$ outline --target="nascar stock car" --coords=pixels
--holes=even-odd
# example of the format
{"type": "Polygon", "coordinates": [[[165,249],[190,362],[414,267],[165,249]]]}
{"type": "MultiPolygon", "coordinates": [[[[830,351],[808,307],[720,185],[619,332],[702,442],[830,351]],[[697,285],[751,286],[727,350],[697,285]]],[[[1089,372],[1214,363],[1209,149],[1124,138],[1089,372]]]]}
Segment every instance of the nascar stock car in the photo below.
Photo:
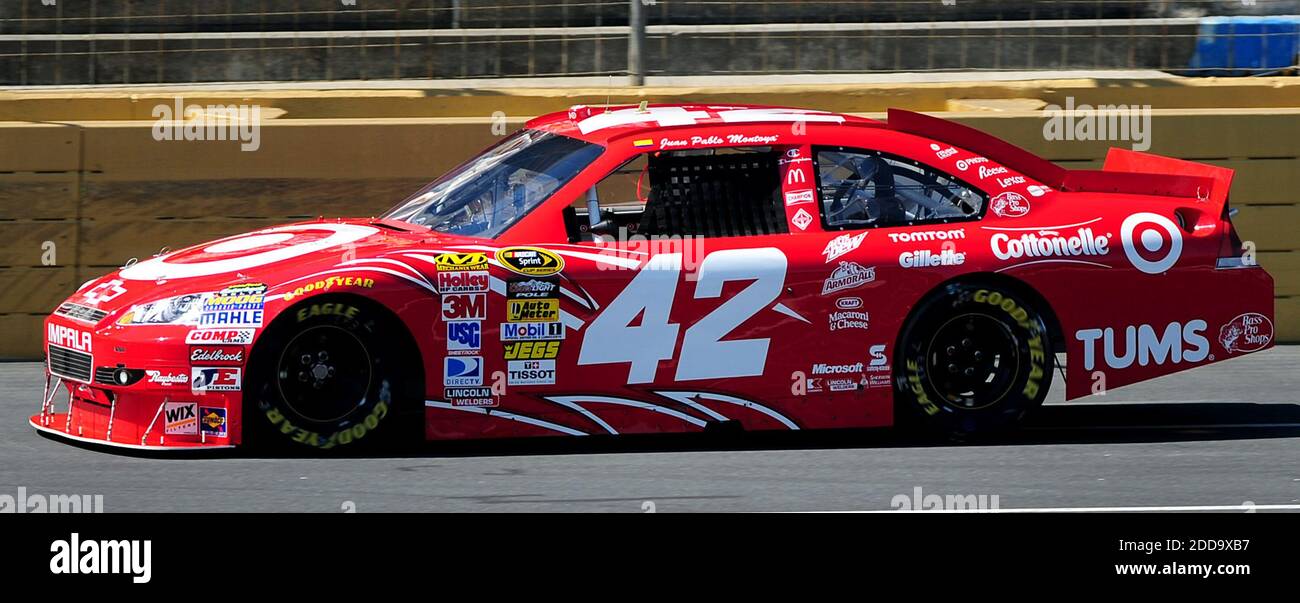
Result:
{"type": "Polygon", "coordinates": [[[1068,170],[964,125],[897,109],[882,120],[771,106],[644,105],[570,110],[537,118],[376,219],[323,219],[260,230],[134,262],[82,286],[46,322],[48,364],[44,404],[29,423],[41,432],[88,442],[153,450],[262,444],[333,449],[401,438],[450,439],[716,430],[790,430],[908,425],[945,433],[971,434],[1006,429],[1043,402],[1063,354],[1067,397],[1071,399],[1268,348],[1273,342],[1273,284],[1234,232],[1228,203],[1231,169],[1112,148],[1102,170],[1068,170]]]}

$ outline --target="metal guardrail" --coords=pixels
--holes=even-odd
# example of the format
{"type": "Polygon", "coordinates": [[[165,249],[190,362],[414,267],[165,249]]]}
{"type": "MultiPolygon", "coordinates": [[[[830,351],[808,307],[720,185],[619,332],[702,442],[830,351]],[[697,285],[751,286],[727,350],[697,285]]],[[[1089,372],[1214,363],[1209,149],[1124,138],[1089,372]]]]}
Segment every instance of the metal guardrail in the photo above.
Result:
{"type": "MultiPolygon", "coordinates": [[[[1098,0],[975,2],[968,0],[803,1],[657,0],[433,0],[408,2],[296,0],[230,0],[225,6],[262,7],[257,11],[203,13],[192,3],[160,3],[156,13],[99,14],[94,7],[128,3],[91,0],[89,13],[71,0],[49,0],[54,6],[37,5],[42,0],[7,0],[16,3],[0,6],[0,85],[56,84],[60,85],[359,79],[422,79],[618,75],[639,86],[647,75],[862,73],[967,70],[1151,69],[1222,74],[1222,60],[1202,60],[1207,12],[1248,8],[1262,13],[1300,6],[1300,0],[1260,0],[1251,3],[1202,1],[1098,0]]],[[[1228,26],[1213,31],[1218,57],[1236,56],[1238,45],[1267,60],[1233,66],[1247,73],[1271,73],[1294,65],[1294,60],[1274,55],[1296,45],[1300,30],[1228,26]]]]}

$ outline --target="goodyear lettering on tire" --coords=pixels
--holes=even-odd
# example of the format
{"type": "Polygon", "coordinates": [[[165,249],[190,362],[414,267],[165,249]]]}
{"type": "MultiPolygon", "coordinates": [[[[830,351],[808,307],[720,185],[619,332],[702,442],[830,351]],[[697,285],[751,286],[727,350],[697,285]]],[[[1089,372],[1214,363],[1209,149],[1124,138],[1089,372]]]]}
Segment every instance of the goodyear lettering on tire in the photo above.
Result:
{"type": "Polygon", "coordinates": [[[984,303],[998,308],[1004,312],[1022,328],[1032,334],[1028,341],[1030,364],[1030,373],[1021,394],[1032,399],[1038,395],[1045,369],[1045,352],[1041,321],[1027,309],[1021,306],[1014,300],[1000,292],[981,289],[975,292],[973,300],[978,303],[984,303]]]}

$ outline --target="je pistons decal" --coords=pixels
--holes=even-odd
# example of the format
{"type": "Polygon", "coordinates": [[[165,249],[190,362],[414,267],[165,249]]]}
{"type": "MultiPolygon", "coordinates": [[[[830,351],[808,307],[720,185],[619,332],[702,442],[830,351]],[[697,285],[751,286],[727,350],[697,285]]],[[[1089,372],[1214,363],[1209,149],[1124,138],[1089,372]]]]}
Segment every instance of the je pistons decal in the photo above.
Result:
{"type": "Polygon", "coordinates": [[[496,258],[499,263],[508,270],[522,275],[542,277],[556,275],[564,269],[564,260],[558,255],[548,250],[535,247],[507,247],[496,251],[496,258]]]}
{"type": "Polygon", "coordinates": [[[488,259],[486,255],[482,253],[442,253],[435,258],[435,263],[438,271],[483,271],[488,269],[488,259]]]}
{"type": "Polygon", "coordinates": [[[532,300],[526,299],[516,300],[507,300],[507,321],[512,322],[553,322],[559,320],[559,299],[540,299],[532,300]]]}

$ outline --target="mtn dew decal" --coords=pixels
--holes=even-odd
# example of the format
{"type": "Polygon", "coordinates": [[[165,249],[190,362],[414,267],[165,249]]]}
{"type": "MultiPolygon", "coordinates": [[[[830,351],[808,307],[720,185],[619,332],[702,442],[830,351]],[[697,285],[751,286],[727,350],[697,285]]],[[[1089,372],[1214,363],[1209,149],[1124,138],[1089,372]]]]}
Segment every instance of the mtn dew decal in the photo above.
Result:
{"type": "Polygon", "coordinates": [[[557,254],[548,250],[536,247],[507,247],[496,251],[496,260],[509,271],[526,276],[545,277],[557,274],[563,270],[565,264],[563,259],[557,254]]]}

